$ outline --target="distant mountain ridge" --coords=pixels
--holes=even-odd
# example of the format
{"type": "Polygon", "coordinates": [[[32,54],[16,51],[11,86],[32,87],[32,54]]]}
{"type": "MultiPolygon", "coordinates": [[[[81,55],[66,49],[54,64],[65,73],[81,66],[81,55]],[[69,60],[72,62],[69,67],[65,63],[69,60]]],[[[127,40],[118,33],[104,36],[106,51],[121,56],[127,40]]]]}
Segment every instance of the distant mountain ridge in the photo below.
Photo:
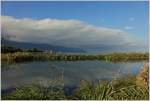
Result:
{"type": "Polygon", "coordinates": [[[40,44],[25,42],[21,42],[11,41],[7,39],[3,39],[2,37],[1,42],[2,43],[0,44],[5,45],[13,46],[17,48],[27,49],[36,48],[42,50],[49,50],[50,52],[50,50],[58,52],[64,52],[79,53],[85,53],[85,50],[77,48],[68,47],[62,46],[58,46],[46,44],[40,44]]]}

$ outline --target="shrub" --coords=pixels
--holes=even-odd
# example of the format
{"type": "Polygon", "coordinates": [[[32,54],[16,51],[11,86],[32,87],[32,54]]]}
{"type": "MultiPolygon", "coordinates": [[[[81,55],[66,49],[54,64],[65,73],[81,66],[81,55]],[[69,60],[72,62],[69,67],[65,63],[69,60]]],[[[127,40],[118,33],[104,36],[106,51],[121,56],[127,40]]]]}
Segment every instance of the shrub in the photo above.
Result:
{"type": "Polygon", "coordinates": [[[2,94],[2,99],[5,100],[45,100],[50,99],[48,100],[61,99],[65,99],[65,97],[62,87],[43,87],[36,85],[26,85],[28,86],[24,86],[22,87],[16,88],[16,90],[10,93],[6,94],[2,94]]]}

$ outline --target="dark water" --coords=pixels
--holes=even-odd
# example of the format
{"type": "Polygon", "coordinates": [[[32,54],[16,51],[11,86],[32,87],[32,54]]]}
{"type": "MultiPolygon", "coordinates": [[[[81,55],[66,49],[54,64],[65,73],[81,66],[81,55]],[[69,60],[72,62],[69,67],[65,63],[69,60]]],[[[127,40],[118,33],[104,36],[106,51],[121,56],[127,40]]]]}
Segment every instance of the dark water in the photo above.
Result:
{"type": "Polygon", "coordinates": [[[86,80],[90,81],[99,80],[109,80],[117,78],[123,76],[131,74],[133,75],[137,74],[144,64],[146,62],[130,62],[122,63],[124,62],[119,63],[115,63],[102,61],[79,61],[73,62],[67,61],[69,62],[59,61],[60,62],[54,61],[49,61],[47,62],[35,62],[21,63],[8,65],[6,64],[2,64],[1,75],[1,85],[2,89],[12,88],[17,86],[20,85],[33,83],[40,84],[45,86],[50,85],[63,84],[63,82],[65,86],[72,86],[77,85],[80,81],[81,80],[86,80]]]}

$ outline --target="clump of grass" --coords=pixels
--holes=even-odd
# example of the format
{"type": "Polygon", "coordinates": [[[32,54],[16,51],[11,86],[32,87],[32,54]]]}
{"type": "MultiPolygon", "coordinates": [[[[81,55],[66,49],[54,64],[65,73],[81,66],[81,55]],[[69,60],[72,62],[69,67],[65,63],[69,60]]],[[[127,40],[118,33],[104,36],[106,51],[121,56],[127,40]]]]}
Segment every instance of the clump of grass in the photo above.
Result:
{"type": "Polygon", "coordinates": [[[111,82],[111,86],[112,85],[114,89],[113,98],[115,100],[145,100],[149,99],[149,92],[147,88],[144,88],[140,86],[136,85],[136,77],[134,76],[130,76],[128,77],[122,78],[118,80],[114,80],[111,82]]]}
{"type": "Polygon", "coordinates": [[[143,68],[142,68],[140,72],[136,77],[136,84],[142,87],[148,87],[149,83],[149,65],[147,64],[145,64],[143,68]]]}
{"type": "Polygon", "coordinates": [[[136,85],[134,79],[126,80],[118,80],[107,82],[109,81],[103,82],[100,81],[96,83],[92,83],[84,80],[82,81],[81,82],[78,88],[76,88],[72,94],[73,95],[67,96],[65,95],[64,90],[64,86],[54,86],[44,87],[36,85],[25,86],[17,88],[16,89],[16,90],[10,93],[4,94],[2,94],[2,99],[5,100],[61,100],[65,99],[80,100],[148,100],[149,98],[149,92],[147,88],[139,87],[141,86],[136,85]]]}
{"type": "Polygon", "coordinates": [[[139,87],[135,85],[130,85],[132,86],[129,86],[121,88],[113,94],[114,101],[115,100],[148,100],[149,98],[149,93],[148,89],[146,89],[139,87]]]}
{"type": "Polygon", "coordinates": [[[133,78],[129,78],[131,79],[116,80],[109,82],[99,82],[95,84],[93,84],[87,81],[82,81],[78,89],[76,90],[75,91],[73,98],[74,99],[91,100],[147,100],[149,97],[149,93],[148,89],[137,86],[134,79],[133,78]]]}
{"type": "MultiPolygon", "coordinates": [[[[143,86],[139,85],[137,81],[138,79],[137,78],[142,72],[142,77],[146,77],[148,76],[148,67],[146,67],[147,69],[142,69],[142,70],[137,77],[133,76],[130,76],[122,78],[116,80],[108,81],[98,81],[97,83],[93,83],[88,81],[82,80],[79,86],[74,91],[71,96],[66,96],[64,92],[63,75],[61,76],[60,80],[62,85],[57,87],[55,82],[53,87],[53,85],[46,87],[41,86],[37,85],[30,85],[19,87],[17,87],[15,91],[8,93],[6,93],[2,94],[2,99],[5,100],[60,100],[67,99],[86,100],[148,100],[149,98],[149,89],[148,84],[143,86]]],[[[142,84],[144,84],[142,83],[146,81],[142,79],[142,81],[140,78],[140,83],[142,84]]]]}
{"type": "Polygon", "coordinates": [[[101,83],[99,82],[95,84],[89,83],[91,82],[85,81],[83,80],[80,85],[78,89],[75,91],[74,95],[76,98],[77,99],[88,100],[86,99],[91,100],[102,100],[113,99],[111,95],[111,94],[113,90],[112,85],[109,85],[109,83],[101,83]]]}
{"type": "Polygon", "coordinates": [[[115,80],[103,82],[98,82],[95,84],[92,83],[84,80],[82,81],[77,90],[76,89],[73,98],[74,99],[92,100],[148,100],[149,98],[149,91],[148,87],[149,89],[148,84],[149,84],[148,77],[149,77],[148,64],[146,64],[137,76],[131,76],[131,75],[115,80]]]}
{"type": "Polygon", "coordinates": [[[44,87],[36,85],[26,85],[28,86],[24,86],[22,87],[16,88],[16,90],[10,93],[6,94],[2,94],[2,99],[5,100],[44,100],[51,99],[49,100],[60,99],[65,99],[65,94],[64,96],[63,88],[58,86],[59,87],[54,87],[48,86],[50,87],[44,87]]]}

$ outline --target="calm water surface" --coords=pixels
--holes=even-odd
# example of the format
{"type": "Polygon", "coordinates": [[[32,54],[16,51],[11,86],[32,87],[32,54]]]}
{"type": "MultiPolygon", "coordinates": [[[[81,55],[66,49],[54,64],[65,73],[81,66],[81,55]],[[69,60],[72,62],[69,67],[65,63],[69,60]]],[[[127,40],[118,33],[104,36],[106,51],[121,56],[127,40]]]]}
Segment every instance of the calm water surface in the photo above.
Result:
{"type": "Polygon", "coordinates": [[[144,64],[146,62],[130,62],[122,63],[124,62],[116,63],[101,61],[78,61],[74,62],[66,61],[48,61],[46,62],[32,62],[24,63],[12,64],[8,65],[6,64],[2,64],[1,75],[1,80],[2,86],[1,84],[2,89],[5,89],[18,86],[19,85],[34,83],[44,85],[44,86],[48,85],[52,85],[52,81],[62,81],[58,83],[63,83],[67,86],[72,86],[77,85],[80,81],[81,80],[86,80],[90,81],[99,80],[108,80],[117,78],[123,76],[131,74],[135,75],[136,74],[137,74],[144,64]]]}

